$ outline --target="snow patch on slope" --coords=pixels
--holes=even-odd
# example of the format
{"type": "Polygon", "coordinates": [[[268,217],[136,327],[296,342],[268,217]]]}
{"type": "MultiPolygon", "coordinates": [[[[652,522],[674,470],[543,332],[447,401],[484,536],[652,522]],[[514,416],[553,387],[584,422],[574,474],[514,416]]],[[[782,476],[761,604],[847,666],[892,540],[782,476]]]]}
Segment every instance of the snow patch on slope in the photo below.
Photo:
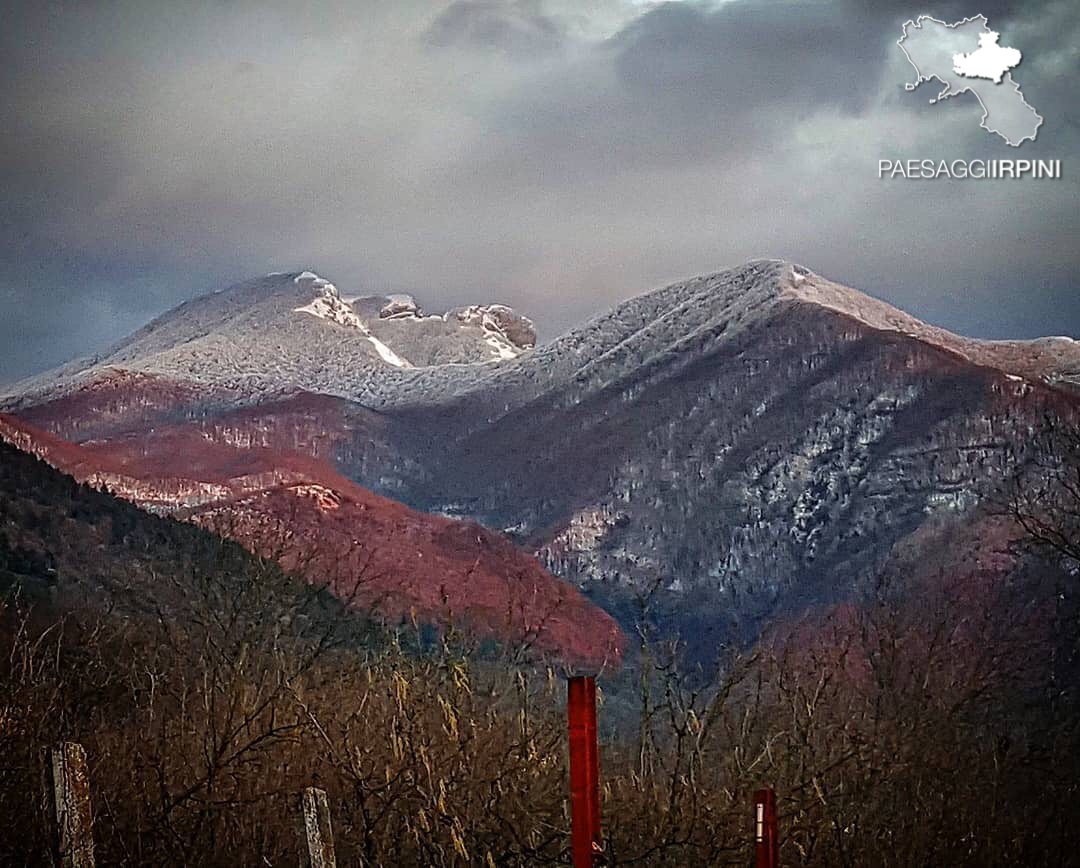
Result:
{"type": "Polygon", "coordinates": [[[349,303],[342,299],[335,285],[310,271],[304,271],[294,279],[294,283],[302,287],[309,286],[313,289],[318,290],[321,294],[308,304],[294,308],[294,312],[304,313],[333,322],[339,325],[359,330],[372,345],[382,360],[391,365],[402,368],[413,367],[408,361],[397,354],[371,333],[349,303]]]}
{"type": "Polygon", "coordinates": [[[385,344],[377,338],[367,332],[366,328],[361,326],[367,338],[372,344],[382,359],[393,366],[404,368],[412,367],[411,363],[396,354],[385,344]]]}
{"type": "Polygon", "coordinates": [[[496,358],[503,360],[510,360],[518,357],[521,351],[513,347],[507,342],[497,336],[492,334],[485,338],[485,343],[491,347],[496,358]]]}
{"type": "Polygon", "coordinates": [[[480,327],[485,334],[485,343],[492,348],[493,358],[500,360],[512,360],[521,355],[523,351],[535,345],[535,332],[532,321],[518,314],[510,307],[500,304],[471,305],[449,311],[443,315],[443,319],[448,322],[455,320],[463,324],[480,327]]]}
{"type": "Polygon", "coordinates": [[[294,308],[294,312],[306,313],[319,318],[328,320],[337,324],[363,330],[364,326],[359,318],[345,302],[339,299],[322,297],[317,298],[307,305],[294,308]]]}

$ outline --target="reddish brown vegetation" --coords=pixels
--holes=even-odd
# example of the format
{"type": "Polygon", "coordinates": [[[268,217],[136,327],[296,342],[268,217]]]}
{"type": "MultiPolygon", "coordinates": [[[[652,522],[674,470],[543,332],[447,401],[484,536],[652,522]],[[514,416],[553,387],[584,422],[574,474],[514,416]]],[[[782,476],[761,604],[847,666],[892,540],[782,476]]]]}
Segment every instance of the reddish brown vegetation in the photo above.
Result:
{"type": "Polygon", "coordinates": [[[498,534],[474,524],[419,513],[353,484],[322,461],[296,452],[251,445],[233,446],[211,440],[192,424],[80,444],[70,443],[10,417],[0,415],[0,436],[40,457],[79,480],[106,485],[112,491],[139,504],[173,511],[237,540],[258,553],[273,556],[359,606],[374,607],[387,616],[444,622],[449,616],[493,636],[515,639],[594,667],[617,663],[621,654],[621,633],[613,620],[570,585],[559,580],[498,534]]]}
{"type": "Polygon", "coordinates": [[[239,396],[226,390],[118,368],[113,368],[105,375],[76,385],[60,396],[21,410],[20,417],[31,425],[67,439],[79,441],[137,428],[149,428],[164,421],[173,421],[197,417],[203,408],[210,406],[223,406],[235,402],[239,396]]]}
{"type": "MultiPolygon", "coordinates": [[[[314,782],[330,793],[340,865],[565,865],[568,840],[563,692],[554,672],[518,664],[510,648],[498,659],[474,657],[452,630],[436,643],[370,636],[334,641],[272,569],[239,570],[234,562],[226,569],[169,575],[175,598],[169,618],[34,620],[9,607],[0,634],[0,828],[0,861],[33,865],[46,852],[49,827],[39,807],[42,748],[67,738],[83,743],[90,758],[100,864],[286,864],[296,859],[296,794],[314,782]]],[[[658,642],[642,623],[639,670],[602,679],[604,862],[610,865],[747,865],[749,793],[766,783],[778,791],[782,864],[806,866],[1071,865],[1080,846],[1080,742],[1075,587],[1080,489],[1075,484],[1078,451],[1070,440],[1065,457],[1020,476],[1013,517],[1028,538],[1066,558],[1046,566],[1047,577],[1064,580],[1052,598],[1038,577],[994,583],[1003,553],[968,561],[963,554],[917,565],[903,581],[869,589],[863,602],[807,620],[752,648],[719,655],[719,666],[706,672],[686,669],[677,642],[658,642]],[[1045,633],[1030,629],[1032,615],[1047,626],[1045,633]]],[[[50,511],[52,536],[68,538],[86,512],[100,519],[107,496],[71,485],[50,511]]],[[[104,534],[148,549],[157,532],[136,532],[133,515],[104,534]]],[[[989,546],[1016,542],[1004,519],[990,517],[978,528],[989,546]]],[[[6,491],[33,491],[37,486],[12,476],[6,491]]],[[[3,527],[17,527],[21,510],[11,509],[3,527]]],[[[35,507],[27,534],[46,516],[35,507]]],[[[158,522],[196,535],[190,525],[158,522]]]]}

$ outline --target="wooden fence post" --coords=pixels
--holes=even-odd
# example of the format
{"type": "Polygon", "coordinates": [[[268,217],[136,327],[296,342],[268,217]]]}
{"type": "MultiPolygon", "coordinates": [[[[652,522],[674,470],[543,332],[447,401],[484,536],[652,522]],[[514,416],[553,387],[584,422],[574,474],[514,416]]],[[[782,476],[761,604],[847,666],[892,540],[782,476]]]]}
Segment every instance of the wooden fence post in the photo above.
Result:
{"type": "Polygon", "coordinates": [[[90,792],[85,750],[79,743],[63,742],[60,747],[50,751],[53,795],[58,832],[60,862],[66,868],[94,868],[95,863],[92,833],[92,818],[90,792]]]}
{"type": "Polygon", "coordinates": [[[779,868],[779,847],[775,792],[771,788],[755,791],[754,798],[755,862],[756,868],[779,868]]]}
{"type": "Polygon", "coordinates": [[[592,868],[596,855],[602,851],[596,709],[596,680],[590,676],[578,676],[568,680],[568,733],[569,737],[573,863],[576,868],[592,868]]]}
{"type": "Polygon", "coordinates": [[[301,850],[303,868],[336,868],[336,860],[328,798],[324,790],[310,786],[303,791],[301,802],[304,841],[301,850]]]}

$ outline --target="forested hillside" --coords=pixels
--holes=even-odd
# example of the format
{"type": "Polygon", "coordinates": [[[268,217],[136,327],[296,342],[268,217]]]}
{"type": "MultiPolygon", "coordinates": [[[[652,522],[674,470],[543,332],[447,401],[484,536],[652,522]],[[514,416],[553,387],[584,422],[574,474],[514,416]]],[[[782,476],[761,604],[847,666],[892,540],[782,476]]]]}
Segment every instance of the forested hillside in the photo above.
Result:
{"type": "MultiPolygon", "coordinates": [[[[4,446],[1,452],[5,592],[0,639],[0,863],[47,864],[55,830],[43,784],[47,749],[67,739],[82,743],[88,756],[98,865],[294,865],[299,792],[315,783],[328,792],[339,864],[447,866],[567,864],[569,829],[563,673],[511,646],[479,648],[451,627],[438,633],[416,625],[373,631],[324,594],[196,528],[157,518],[60,475],[35,459],[4,446]]],[[[633,675],[600,673],[605,865],[746,865],[752,853],[747,811],[752,791],[766,784],[778,791],[783,865],[1069,865],[1080,843],[1076,780],[1080,780],[1073,577],[1050,539],[1076,539],[1067,488],[1028,488],[1015,505],[1021,519],[1038,514],[1028,541],[1051,555],[1044,570],[991,584],[904,583],[904,576],[884,576],[858,607],[831,607],[777,627],[754,647],[720,648],[710,669],[688,667],[684,646],[658,637],[643,597],[633,675]]]]}

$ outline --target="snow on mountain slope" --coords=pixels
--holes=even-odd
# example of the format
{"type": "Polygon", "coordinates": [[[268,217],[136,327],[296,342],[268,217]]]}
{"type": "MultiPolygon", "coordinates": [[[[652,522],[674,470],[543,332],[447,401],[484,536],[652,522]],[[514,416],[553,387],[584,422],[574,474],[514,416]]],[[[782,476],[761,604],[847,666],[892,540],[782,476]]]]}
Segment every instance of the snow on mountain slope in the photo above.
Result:
{"type": "Polygon", "coordinates": [[[536,334],[531,322],[508,307],[499,304],[477,305],[453,309],[442,314],[426,314],[411,295],[394,295],[355,299],[353,305],[357,310],[372,310],[376,314],[367,320],[372,333],[392,346],[401,347],[423,367],[474,365],[492,361],[504,361],[514,359],[532,349],[536,341],[536,334]]]}
{"type": "Polygon", "coordinates": [[[763,260],[663,287],[628,301],[538,348],[529,321],[501,306],[487,305],[428,316],[411,296],[344,297],[315,274],[272,275],[188,303],[159,318],[92,363],[74,364],[22,385],[8,402],[20,418],[63,437],[124,447],[125,438],[189,423],[211,444],[293,450],[324,462],[365,487],[424,511],[466,518],[512,533],[561,577],[613,599],[618,590],[658,586],[678,597],[726,594],[718,609],[701,596],[694,607],[752,625],[776,611],[841,598],[930,521],[953,518],[956,527],[995,490],[1047,417],[1080,418],[1080,345],[1068,339],[993,342],[959,337],[789,262],[763,260]],[[371,336],[412,367],[386,362],[371,336]]]}
{"type": "Polygon", "coordinates": [[[830,282],[798,266],[792,266],[793,282],[786,295],[808,304],[816,305],[847,315],[875,329],[896,332],[953,351],[977,364],[993,367],[1014,375],[1052,383],[1071,383],[1080,385],[1080,343],[1069,337],[1047,337],[1030,340],[1006,340],[994,341],[974,339],[957,335],[946,330],[923,322],[899,309],[856,290],[830,282]]]}
{"type": "Polygon", "coordinates": [[[356,313],[351,304],[342,299],[337,289],[333,284],[309,271],[305,271],[293,279],[300,286],[308,285],[320,293],[310,303],[294,308],[294,312],[307,313],[319,318],[350,328],[357,329],[372,345],[382,360],[396,367],[412,367],[411,363],[399,356],[372,334],[365,324],[356,313]]]}
{"type": "MultiPolygon", "coordinates": [[[[832,282],[800,266],[777,260],[759,260],[731,269],[683,281],[634,297],[533,351],[501,365],[451,369],[436,367],[414,372],[411,380],[385,381],[372,391],[373,405],[406,409],[430,403],[461,403],[510,411],[552,394],[559,406],[571,406],[597,391],[614,387],[627,377],[637,378],[647,370],[667,371],[729,344],[793,310],[810,308],[847,317],[861,325],[958,354],[973,362],[1046,384],[1080,385],[1080,344],[1067,338],[1023,341],[986,341],[962,337],[923,323],[859,291],[832,282]]],[[[488,417],[476,412],[475,417],[482,423],[488,417]]]]}
{"type": "Polygon", "coordinates": [[[672,593],[684,618],[686,605],[740,625],[750,633],[771,614],[849,596],[901,544],[931,521],[951,518],[958,529],[1001,485],[1047,419],[1080,420],[1080,396],[1070,384],[1080,361],[1079,346],[1069,340],[994,342],[970,340],[921,323],[889,306],[788,263],[766,261],[676,284],[629,301],[525,357],[485,371],[456,390],[443,387],[428,405],[386,405],[380,415],[398,426],[393,439],[406,455],[385,453],[384,461],[342,466],[351,475],[422,509],[472,518],[506,530],[537,551],[553,572],[591,589],[615,611],[628,604],[617,594],[658,587],[672,593]]]}
{"type": "Polygon", "coordinates": [[[267,275],[185,303],[153,321],[97,358],[80,360],[17,384],[0,401],[2,410],[37,405],[75,389],[121,376],[144,376],[221,391],[249,401],[296,391],[323,392],[376,407],[416,407],[479,396],[482,402],[512,409],[555,389],[571,402],[644,366],[677,362],[680,353],[730,339],[792,305],[810,305],[851,317],[866,325],[956,352],[975,363],[997,367],[1009,374],[1047,383],[1080,384],[1080,344],[1066,338],[997,342],[964,338],[923,323],[884,303],[829,281],[801,267],[775,260],[764,260],[665,287],[627,301],[548,344],[535,348],[535,332],[530,321],[503,305],[475,305],[427,316],[411,296],[363,296],[345,300],[334,284],[312,272],[267,275]]]}
{"type": "Polygon", "coordinates": [[[466,316],[455,310],[440,316],[423,316],[399,297],[361,297],[346,301],[334,284],[311,271],[268,275],[181,304],[98,356],[79,360],[15,385],[0,403],[5,408],[55,399],[75,389],[121,377],[142,376],[226,391],[253,399],[269,394],[303,390],[378,401],[380,394],[409,391],[408,369],[415,367],[478,365],[506,361],[527,352],[536,341],[530,322],[502,305],[474,306],[466,316]]]}

